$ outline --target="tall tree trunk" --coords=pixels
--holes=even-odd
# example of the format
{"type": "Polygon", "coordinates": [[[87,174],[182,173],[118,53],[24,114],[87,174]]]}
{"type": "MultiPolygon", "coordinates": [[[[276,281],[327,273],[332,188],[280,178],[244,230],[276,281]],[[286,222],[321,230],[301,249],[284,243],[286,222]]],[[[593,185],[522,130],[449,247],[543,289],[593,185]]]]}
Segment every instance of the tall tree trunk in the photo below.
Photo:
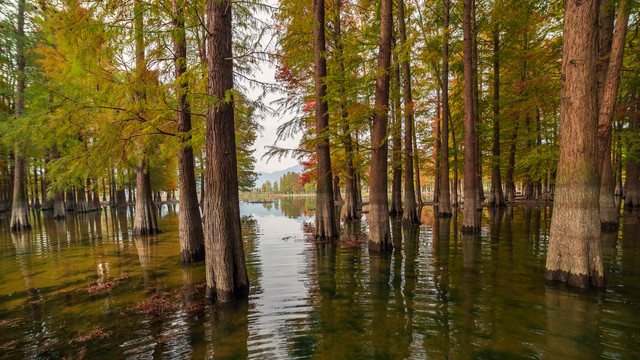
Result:
{"type": "MultiPolygon", "coordinates": [[[[137,145],[138,155],[136,170],[136,184],[137,198],[132,233],[135,235],[147,235],[159,233],[155,209],[152,199],[152,192],[151,188],[149,162],[146,155],[147,151],[142,140],[139,140],[137,145]]],[[[142,5],[141,0],[134,0],[134,26],[136,69],[140,82],[146,70],[145,47],[143,32],[143,26],[144,22],[142,5]]],[[[141,101],[146,96],[142,91],[136,89],[136,101],[141,101]]],[[[122,195],[124,198],[124,189],[122,195]]]]}
{"type": "Polygon", "coordinates": [[[196,190],[195,167],[193,149],[189,142],[191,138],[190,134],[191,128],[191,108],[187,96],[189,92],[189,84],[185,74],[187,70],[187,53],[185,23],[184,14],[187,0],[172,0],[173,22],[174,31],[173,36],[175,74],[178,90],[177,100],[178,104],[177,115],[179,138],[180,143],[187,143],[187,146],[180,146],[178,152],[179,182],[179,189],[181,196],[179,202],[179,233],[181,262],[186,263],[204,260],[204,234],[196,190]]]}
{"type": "Polygon", "coordinates": [[[475,146],[474,157],[476,184],[476,205],[478,210],[481,210],[484,198],[484,194],[482,174],[481,151],[480,140],[480,124],[479,92],[478,69],[477,23],[476,22],[476,1],[472,0],[471,5],[472,48],[471,49],[472,78],[473,84],[472,83],[473,94],[472,105],[475,130],[475,138],[474,142],[475,146]]]}
{"type": "Polygon", "coordinates": [[[389,78],[391,54],[392,22],[392,0],[381,0],[381,18],[379,48],[375,94],[375,106],[372,129],[371,140],[372,151],[370,172],[369,219],[370,223],[369,240],[369,251],[392,251],[393,243],[390,234],[387,188],[387,154],[388,150],[387,131],[389,96],[389,78]]]}
{"type": "Polygon", "coordinates": [[[114,207],[117,205],[116,196],[115,174],[115,171],[112,167],[110,176],[109,197],[109,203],[110,207],[114,207]]]}
{"type": "MultiPolygon", "coordinates": [[[[396,52],[394,52],[394,63],[392,76],[393,90],[392,94],[393,104],[393,126],[391,130],[393,143],[392,154],[392,189],[390,213],[391,216],[397,216],[401,215],[403,211],[402,204],[402,133],[400,94],[400,72],[396,52]]],[[[392,41],[392,45],[396,42],[392,41]]]]}
{"type": "MultiPolygon", "coordinates": [[[[451,216],[451,203],[449,181],[449,87],[449,34],[450,0],[444,0],[444,25],[443,44],[442,73],[442,82],[441,86],[442,94],[442,108],[440,136],[441,141],[440,146],[441,155],[440,168],[440,193],[438,199],[439,204],[438,209],[438,215],[442,217],[447,217],[451,216]]],[[[454,203],[457,203],[457,199],[454,199],[454,203]]],[[[454,188],[454,193],[457,193],[454,188]]]]}
{"type": "Polygon", "coordinates": [[[66,199],[65,200],[65,210],[69,212],[75,211],[76,207],[76,199],[73,188],[72,188],[68,190],[67,190],[65,194],[66,199]]]}
{"type": "Polygon", "coordinates": [[[38,172],[38,166],[34,166],[33,170],[34,178],[34,207],[36,208],[40,208],[41,204],[39,198],[39,186],[38,175],[37,170],[38,172]]]}
{"type": "Polygon", "coordinates": [[[441,172],[441,108],[440,89],[436,89],[436,110],[435,133],[435,143],[434,166],[434,176],[433,199],[433,203],[437,205],[439,201],[441,177],[440,170],[441,172]]]}
{"type": "MultiPolygon", "coordinates": [[[[602,70],[606,75],[603,86],[598,85],[599,114],[598,125],[598,147],[600,179],[600,190],[599,194],[600,206],[600,216],[602,229],[606,231],[613,231],[618,229],[619,222],[615,205],[613,170],[611,164],[612,126],[614,117],[616,98],[621,77],[624,48],[626,37],[629,14],[625,0],[620,0],[619,5],[619,11],[615,27],[607,70],[602,70]]],[[[600,60],[608,49],[607,44],[601,42],[600,60]]],[[[601,32],[601,39],[608,37],[606,30],[601,32]]]]}
{"type": "MultiPolygon", "coordinates": [[[[205,177],[206,171],[206,165],[205,165],[202,170],[203,170],[200,176],[200,204],[203,205],[204,205],[205,193],[205,189],[206,181],[205,177]]],[[[201,162],[202,163],[203,163],[202,159],[201,162]]]]}
{"type": "MultiPolygon", "coordinates": [[[[626,166],[626,179],[624,193],[624,207],[629,208],[640,207],[640,162],[633,158],[628,158],[626,166]]],[[[630,129],[636,133],[640,128],[640,95],[635,93],[635,107],[636,115],[631,120],[630,129]]],[[[632,140],[628,144],[628,151],[631,152],[634,147],[637,146],[637,141],[632,140]]]]}
{"type": "Polygon", "coordinates": [[[87,178],[86,182],[87,200],[87,212],[92,212],[96,210],[95,204],[93,200],[92,185],[91,179],[87,178]]]}
{"type": "Polygon", "coordinates": [[[42,210],[52,210],[54,206],[54,202],[53,199],[47,199],[48,190],[50,182],[48,178],[47,164],[51,161],[47,158],[45,160],[45,165],[43,168],[43,173],[41,176],[41,191],[43,200],[42,203],[42,210]]]}
{"type": "MultiPolygon", "coordinates": [[[[136,170],[136,185],[137,193],[135,213],[132,231],[133,235],[150,235],[159,233],[155,208],[152,197],[150,178],[148,161],[144,158],[139,158],[136,170]]],[[[122,190],[122,197],[124,197],[124,190],[122,190]]]]}
{"type": "MultiPolygon", "coordinates": [[[[12,207],[10,223],[10,227],[11,231],[19,231],[31,229],[28,207],[26,176],[26,166],[25,151],[23,144],[17,143],[15,147],[15,154],[14,177],[12,207]]],[[[24,26],[25,0],[18,0],[18,13],[16,33],[17,39],[16,58],[17,56],[17,84],[15,104],[15,116],[20,117],[24,109],[25,73],[24,26]]]]}
{"type": "Polygon", "coordinates": [[[333,181],[333,189],[334,203],[342,203],[343,201],[341,194],[340,187],[340,177],[337,175],[335,175],[333,181]]]}
{"type": "Polygon", "coordinates": [[[493,164],[492,168],[491,191],[489,198],[489,206],[499,207],[505,205],[504,195],[502,189],[500,166],[500,128],[499,121],[500,111],[499,94],[500,80],[499,71],[500,69],[499,54],[500,43],[499,45],[500,30],[496,27],[494,31],[493,45],[494,45],[493,63],[494,71],[494,82],[493,86],[494,96],[493,110],[494,114],[493,125],[493,146],[492,150],[493,156],[492,162],[493,164]]]}
{"type": "Polygon", "coordinates": [[[505,201],[510,203],[514,202],[516,193],[514,178],[515,160],[515,156],[517,143],[518,127],[518,120],[516,120],[515,126],[511,138],[511,143],[509,153],[509,157],[506,171],[505,184],[505,201]]]}
{"type": "Polygon", "coordinates": [[[84,184],[81,183],[80,185],[76,187],[76,195],[77,193],[76,200],[76,206],[75,211],[79,213],[84,213],[88,212],[84,184]]]}
{"type": "Polygon", "coordinates": [[[413,105],[411,87],[410,55],[411,51],[410,46],[407,42],[404,7],[404,0],[398,0],[398,10],[400,42],[403,57],[401,61],[403,73],[403,91],[404,113],[404,138],[405,142],[404,157],[404,191],[403,224],[408,225],[415,225],[420,223],[417,212],[416,197],[416,190],[414,187],[413,175],[414,171],[414,153],[413,142],[414,126],[413,105]]]}
{"type": "MultiPolygon", "coordinates": [[[[53,215],[54,219],[64,219],[66,216],[66,212],[64,196],[64,192],[60,190],[57,190],[54,195],[54,200],[53,215]]],[[[55,162],[55,160],[59,159],[60,155],[56,143],[54,143],[52,147],[52,158],[55,162]]]]}
{"type": "Polygon", "coordinates": [[[478,201],[477,193],[476,158],[476,127],[474,115],[474,93],[473,86],[474,82],[472,51],[473,46],[472,31],[472,0],[463,0],[463,27],[464,53],[463,57],[464,61],[464,100],[465,150],[464,193],[463,223],[461,231],[468,233],[475,233],[480,231],[480,223],[477,215],[478,201]]]}
{"type": "MultiPolygon", "coordinates": [[[[341,96],[340,107],[343,124],[343,132],[344,140],[346,172],[345,181],[345,203],[343,209],[343,218],[348,221],[359,219],[358,208],[358,203],[356,185],[356,178],[353,161],[353,146],[350,128],[348,122],[348,115],[346,103],[346,87],[341,83],[340,92],[341,96]]],[[[341,0],[336,0],[335,15],[336,51],[340,75],[342,79],[346,79],[343,54],[343,47],[341,31],[341,17],[340,13],[341,7],[341,0]]]]}
{"type": "MultiPolygon", "coordinates": [[[[542,146],[541,126],[541,119],[540,108],[536,108],[536,145],[538,149],[542,146]]],[[[534,182],[534,186],[535,190],[534,193],[536,199],[540,199],[542,196],[542,183],[538,175],[534,182]]]]}
{"type": "Polygon", "coordinates": [[[249,291],[249,284],[244,254],[240,220],[234,118],[234,109],[233,96],[228,97],[233,86],[232,21],[232,3],[228,0],[207,0],[207,25],[209,34],[216,34],[208,37],[207,50],[208,93],[218,103],[209,105],[206,118],[206,158],[205,219],[207,223],[205,230],[207,297],[214,301],[227,302],[237,298],[246,298],[249,291]]]}
{"type": "Polygon", "coordinates": [[[332,175],[328,128],[329,124],[328,104],[326,98],[326,79],[327,73],[325,53],[325,7],[324,0],[314,0],[314,43],[315,95],[316,104],[315,113],[317,136],[316,141],[317,163],[317,181],[315,227],[315,238],[320,239],[333,239],[338,236],[335,219],[335,215],[332,182],[332,175]]]}
{"type": "Polygon", "coordinates": [[[101,211],[102,209],[99,193],[97,181],[94,181],[93,201],[94,207],[94,211],[101,211]]]}
{"type": "MultiPolygon", "coordinates": [[[[622,144],[621,137],[622,136],[618,135],[616,143],[616,156],[615,165],[616,163],[615,169],[616,173],[615,196],[618,197],[623,197],[622,170],[623,166],[620,154],[621,154],[622,150],[622,144]]],[[[622,126],[618,126],[619,130],[622,126]]]]}
{"type": "Polygon", "coordinates": [[[565,12],[563,44],[560,133],[559,156],[556,191],[549,240],[545,277],[548,280],[564,282],[577,287],[601,287],[605,285],[600,238],[597,136],[598,110],[596,89],[597,85],[597,0],[570,0],[565,3],[565,12]]]}
{"type": "Polygon", "coordinates": [[[423,206],[424,204],[422,197],[422,188],[420,176],[420,160],[418,151],[417,138],[416,132],[415,123],[414,124],[412,133],[413,137],[413,162],[415,174],[415,195],[417,206],[423,206]]]}
{"type": "Polygon", "coordinates": [[[106,186],[106,182],[104,176],[102,179],[102,184],[103,192],[102,201],[106,202],[106,193],[107,195],[106,186]]]}

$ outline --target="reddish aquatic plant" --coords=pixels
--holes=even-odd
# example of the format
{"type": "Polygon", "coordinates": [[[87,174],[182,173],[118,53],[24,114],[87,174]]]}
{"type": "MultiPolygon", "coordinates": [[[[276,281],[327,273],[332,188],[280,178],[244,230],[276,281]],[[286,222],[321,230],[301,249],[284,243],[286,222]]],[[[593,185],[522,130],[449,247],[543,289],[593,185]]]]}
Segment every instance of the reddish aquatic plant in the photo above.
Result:
{"type": "Polygon", "coordinates": [[[82,334],[74,338],[69,341],[69,344],[86,342],[87,341],[92,340],[98,338],[105,338],[109,337],[109,334],[104,332],[101,328],[96,328],[91,331],[91,332],[84,334],[82,334]]]}
{"type": "Polygon", "coordinates": [[[20,318],[13,318],[15,319],[0,320],[0,328],[5,328],[10,327],[17,326],[19,322],[20,322],[24,319],[20,318]]]}
{"type": "Polygon", "coordinates": [[[163,317],[170,313],[175,312],[178,308],[178,303],[168,293],[161,291],[154,293],[151,298],[139,304],[138,304],[137,308],[147,315],[158,317],[163,317]]]}
{"type": "Polygon", "coordinates": [[[18,344],[18,342],[14,340],[0,345],[0,349],[3,353],[7,351],[9,351],[15,349],[18,344]]]}
{"type": "Polygon", "coordinates": [[[117,277],[110,279],[102,283],[100,281],[96,281],[94,284],[84,288],[91,296],[99,295],[110,291],[110,290],[121,282],[129,278],[130,277],[126,275],[122,275],[117,277]]]}

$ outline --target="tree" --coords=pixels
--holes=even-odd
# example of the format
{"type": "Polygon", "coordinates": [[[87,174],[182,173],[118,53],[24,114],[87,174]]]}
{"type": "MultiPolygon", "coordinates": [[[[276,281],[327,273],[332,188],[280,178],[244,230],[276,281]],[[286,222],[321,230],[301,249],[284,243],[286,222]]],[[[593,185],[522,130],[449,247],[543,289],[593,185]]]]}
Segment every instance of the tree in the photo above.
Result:
{"type": "Polygon", "coordinates": [[[546,280],[559,281],[581,288],[594,287],[603,287],[605,283],[600,242],[600,231],[597,138],[597,33],[597,0],[585,1],[573,0],[565,2],[565,17],[563,43],[560,133],[560,151],[553,213],[551,224],[545,276],[546,280]]]}
{"type": "Polygon", "coordinates": [[[405,145],[404,158],[404,196],[403,223],[409,225],[415,225],[420,223],[417,213],[416,196],[414,185],[413,176],[414,170],[413,165],[414,157],[413,138],[414,130],[413,103],[411,91],[410,50],[407,40],[404,9],[404,4],[403,0],[398,0],[398,10],[400,41],[403,57],[402,63],[403,77],[404,127],[404,140],[405,145]]]}
{"type": "Polygon", "coordinates": [[[337,237],[332,182],[331,160],[328,135],[329,117],[326,96],[326,78],[327,74],[325,52],[325,7],[324,0],[314,0],[314,26],[313,30],[314,38],[315,100],[315,113],[317,137],[316,136],[317,170],[316,211],[315,222],[315,237],[319,239],[332,239],[337,237]]]}
{"type": "MultiPolygon", "coordinates": [[[[602,52],[606,52],[610,47],[609,65],[599,72],[598,81],[599,116],[598,125],[598,147],[600,182],[600,192],[599,196],[601,223],[604,231],[612,231],[618,228],[617,210],[615,206],[613,170],[611,163],[612,129],[615,106],[622,69],[624,48],[626,37],[629,14],[625,0],[620,0],[619,5],[619,11],[611,45],[600,43],[600,58],[602,59],[602,52]],[[600,75],[603,71],[607,76],[600,75]]],[[[607,30],[599,31],[602,38],[607,30]]],[[[600,7],[601,13],[606,8],[600,7]]]]}
{"type": "Polygon", "coordinates": [[[476,176],[477,165],[476,160],[477,156],[476,152],[477,148],[476,143],[477,139],[474,109],[474,77],[472,55],[473,42],[472,35],[472,0],[463,0],[463,7],[464,58],[464,114],[465,136],[464,140],[465,146],[464,198],[463,219],[463,224],[461,230],[468,233],[475,233],[480,231],[480,225],[477,213],[478,202],[477,191],[477,174],[476,176]]]}
{"type": "MultiPolygon", "coordinates": [[[[26,181],[27,173],[24,144],[19,143],[15,145],[13,193],[13,200],[11,213],[10,226],[11,231],[16,231],[27,230],[31,228],[29,218],[26,181]]],[[[25,0],[18,0],[18,13],[16,33],[17,43],[17,87],[15,103],[15,117],[20,118],[24,110],[25,104],[24,91],[25,93],[25,55],[24,44],[25,0]]]]}
{"type": "Polygon", "coordinates": [[[208,0],[206,21],[208,34],[216,34],[207,38],[208,95],[212,98],[207,110],[206,125],[206,162],[205,215],[205,240],[207,297],[214,301],[228,302],[236,298],[243,298],[248,295],[249,284],[245,261],[240,222],[237,165],[234,120],[233,69],[232,38],[232,3],[227,0],[220,1],[208,0]]]}
{"type": "Polygon", "coordinates": [[[444,22],[442,52],[442,81],[441,85],[442,99],[442,106],[441,125],[440,129],[441,139],[440,147],[441,157],[440,164],[441,168],[440,173],[441,178],[440,183],[440,193],[438,199],[438,215],[445,217],[451,216],[450,192],[449,181],[449,94],[449,28],[450,6],[450,0],[444,0],[444,12],[443,16],[444,22]]]}
{"type": "Polygon", "coordinates": [[[342,4],[340,0],[336,0],[335,5],[335,17],[334,21],[335,43],[335,56],[338,63],[338,71],[341,82],[342,82],[339,90],[340,94],[340,115],[341,115],[343,138],[344,136],[343,144],[345,151],[345,202],[342,215],[345,220],[350,221],[359,219],[358,208],[358,203],[356,195],[356,175],[354,165],[353,141],[348,120],[349,116],[347,108],[346,73],[342,28],[341,9],[342,4]]]}
{"type": "Polygon", "coordinates": [[[187,47],[184,15],[186,4],[186,0],[172,0],[173,24],[173,39],[175,71],[177,85],[177,116],[180,147],[178,151],[179,183],[180,197],[179,210],[179,217],[181,261],[185,263],[204,260],[204,235],[197,196],[195,173],[195,166],[193,149],[190,143],[191,137],[190,133],[192,129],[191,122],[191,110],[188,98],[189,86],[187,75],[187,47]]]}
{"type": "Polygon", "coordinates": [[[493,31],[493,44],[494,48],[493,57],[493,69],[494,73],[493,90],[493,146],[492,151],[493,159],[491,185],[491,190],[488,203],[491,206],[497,207],[505,205],[504,195],[502,189],[500,162],[500,75],[500,57],[499,53],[500,45],[500,28],[496,25],[493,31]]]}
{"type": "MultiPolygon", "coordinates": [[[[402,202],[402,125],[401,116],[400,93],[400,68],[396,53],[394,51],[394,58],[393,71],[391,81],[393,85],[391,95],[392,99],[393,117],[393,122],[391,130],[391,135],[393,143],[392,150],[392,188],[390,212],[390,216],[398,216],[403,213],[402,202]]],[[[395,42],[392,43],[395,50],[395,42]]]]}
{"type": "Polygon", "coordinates": [[[389,78],[391,54],[392,22],[392,0],[381,0],[379,49],[375,93],[375,105],[372,128],[371,141],[370,191],[369,218],[370,223],[369,240],[369,251],[392,251],[393,245],[390,235],[389,217],[387,191],[387,158],[388,152],[387,131],[389,96],[389,78]]]}
{"type": "MultiPolygon", "coordinates": [[[[141,137],[137,142],[136,188],[137,194],[136,207],[132,231],[134,235],[148,235],[155,234],[159,232],[155,210],[152,198],[149,161],[147,145],[141,137]]],[[[137,84],[144,84],[144,82],[149,80],[149,73],[146,68],[145,51],[145,43],[143,31],[144,21],[144,15],[141,0],[135,0],[134,5],[134,27],[136,71],[137,84]]],[[[138,104],[145,98],[144,89],[138,89],[135,93],[135,99],[138,104]]]]}

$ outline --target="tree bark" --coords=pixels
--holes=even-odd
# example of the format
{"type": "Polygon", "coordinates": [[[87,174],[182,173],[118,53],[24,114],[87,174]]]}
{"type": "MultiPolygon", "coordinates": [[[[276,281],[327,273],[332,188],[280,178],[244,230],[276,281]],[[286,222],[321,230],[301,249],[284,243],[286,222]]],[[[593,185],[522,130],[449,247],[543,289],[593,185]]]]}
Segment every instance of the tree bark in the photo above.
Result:
{"type": "Polygon", "coordinates": [[[98,186],[95,180],[94,182],[93,197],[93,201],[94,211],[101,211],[102,209],[99,193],[97,186],[98,186]]]}
{"type": "MultiPolygon", "coordinates": [[[[136,186],[137,196],[135,213],[132,231],[133,235],[149,235],[159,233],[157,222],[155,208],[152,199],[152,193],[150,179],[150,172],[149,165],[143,140],[139,140],[137,145],[138,157],[136,169],[136,186]]],[[[146,72],[145,47],[143,32],[143,12],[141,0],[134,0],[134,26],[136,69],[138,76],[146,72]]],[[[145,95],[140,90],[136,90],[136,101],[141,101],[145,95]]],[[[124,190],[122,190],[122,196],[124,199],[124,190]]]]}
{"type": "Polygon", "coordinates": [[[94,204],[93,198],[92,187],[92,183],[90,178],[87,178],[86,183],[87,211],[90,212],[96,211],[95,202],[94,204]]]}
{"type": "Polygon", "coordinates": [[[207,25],[209,34],[216,34],[207,38],[207,51],[208,91],[214,102],[208,106],[206,117],[206,159],[205,214],[205,251],[206,263],[207,297],[213,301],[228,302],[236,298],[247,298],[249,290],[249,284],[244,254],[240,220],[234,119],[233,86],[232,23],[232,3],[228,0],[207,0],[207,25]]]}
{"type": "Polygon", "coordinates": [[[441,169],[441,112],[440,93],[440,89],[436,89],[436,111],[435,132],[435,143],[434,166],[434,184],[432,200],[434,204],[438,204],[439,200],[440,191],[441,175],[440,173],[441,169]]]}
{"type": "Polygon", "coordinates": [[[187,70],[187,53],[185,23],[184,15],[186,4],[186,0],[172,0],[173,22],[174,31],[173,36],[175,75],[178,89],[177,102],[178,107],[177,111],[178,131],[180,133],[179,142],[188,144],[180,146],[178,151],[179,185],[180,194],[178,219],[181,261],[187,263],[204,260],[205,256],[204,234],[197,195],[195,175],[195,167],[193,149],[189,142],[191,138],[191,112],[190,103],[187,97],[189,93],[189,84],[185,74],[187,70]]]}
{"type": "MultiPolygon", "coordinates": [[[[598,84],[599,117],[598,122],[598,145],[600,180],[600,190],[599,194],[600,204],[600,216],[602,229],[606,231],[614,231],[618,229],[619,223],[615,205],[613,169],[611,163],[612,127],[618,89],[621,78],[624,48],[626,37],[629,14],[625,0],[620,0],[619,5],[619,10],[612,41],[610,55],[607,68],[599,72],[606,72],[603,85],[598,84]]],[[[600,59],[604,58],[603,53],[608,53],[608,30],[601,30],[600,59]]],[[[600,75],[597,80],[602,80],[600,75]]]]}
{"type": "MultiPolygon", "coordinates": [[[[343,131],[344,141],[346,170],[345,187],[345,201],[343,213],[343,218],[348,221],[354,220],[358,220],[360,217],[358,213],[358,202],[356,184],[356,175],[354,170],[353,157],[353,146],[350,128],[348,122],[348,115],[347,108],[345,103],[346,99],[346,88],[343,83],[340,89],[341,97],[340,106],[343,125],[343,131]]],[[[340,0],[337,0],[336,11],[335,29],[336,35],[336,48],[337,58],[339,65],[340,76],[344,79],[346,78],[343,55],[343,48],[341,32],[341,18],[340,14],[341,4],[340,0]]]]}
{"type": "Polygon", "coordinates": [[[547,280],[564,282],[577,287],[601,287],[605,286],[600,238],[597,136],[598,111],[597,96],[597,0],[570,0],[565,3],[565,12],[563,45],[559,157],[553,215],[551,224],[545,276],[547,280]]]}
{"type": "MultiPolygon", "coordinates": [[[[64,219],[66,216],[66,212],[64,195],[63,191],[57,190],[54,195],[54,200],[53,215],[54,219],[64,219]]],[[[57,144],[54,143],[52,147],[52,158],[54,161],[59,159],[60,155],[57,148],[57,144]]]]}
{"type": "Polygon", "coordinates": [[[500,30],[496,27],[494,30],[493,46],[494,45],[493,63],[494,71],[494,82],[493,87],[494,97],[493,110],[494,114],[493,125],[493,143],[492,154],[493,152],[492,167],[491,192],[489,196],[488,206],[496,207],[505,206],[504,193],[503,195],[500,168],[500,127],[499,123],[500,109],[499,95],[500,79],[500,63],[499,59],[500,39],[500,30]]]}
{"type": "MultiPolygon", "coordinates": [[[[26,163],[23,146],[18,143],[15,147],[15,156],[13,192],[11,217],[10,222],[10,231],[16,231],[27,230],[31,228],[28,209],[26,179],[26,163]]],[[[15,104],[15,116],[20,117],[24,109],[25,73],[24,26],[25,0],[18,0],[18,14],[16,34],[17,36],[17,46],[16,50],[17,64],[17,84],[15,104]]]]}
{"type": "Polygon", "coordinates": [[[372,128],[371,141],[372,151],[370,172],[369,219],[370,223],[369,240],[369,251],[392,251],[393,243],[390,237],[390,232],[387,189],[387,154],[388,150],[387,131],[389,96],[389,78],[391,54],[392,22],[392,0],[381,0],[381,18],[379,48],[375,94],[375,105],[372,128]]]}
{"type": "Polygon", "coordinates": [[[334,199],[334,203],[342,203],[343,201],[340,190],[340,177],[337,175],[335,175],[333,181],[333,189],[334,199]]]}
{"type": "Polygon", "coordinates": [[[449,88],[449,29],[450,7],[450,0],[444,0],[444,30],[443,39],[442,78],[442,108],[440,136],[441,141],[440,146],[441,157],[440,164],[440,193],[438,199],[438,215],[442,217],[447,217],[451,216],[451,200],[449,182],[449,88]]]}
{"type": "MultiPolygon", "coordinates": [[[[616,144],[616,155],[614,163],[615,163],[616,178],[615,179],[615,189],[614,193],[617,198],[623,197],[622,169],[623,168],[622,163],[621,157],[620,155],[622,150],[620,149],[622,148],[621,143],[622,143],[620,134],[619,136],[618,134],[616,144]]],[[[620,129],[622,126],[617,127],[620,129]]],[[[616,199],[617,204],[618,199],[616,199]]]]}
{"type": "Polygon", "coordinates": [[[33,170],[34,178],[34,207],[36,208],[40,208],[41,206],[39,194],[39,190],[38,173],[37,174],[38,167],[34,166],[33,170]]]}
{"type": "Polygon", "coordinates": [[[79,213],[86,213],[89,211],[88,210],[85,191],[84,184],[80,184],[80,185],[76,187],[76,206],[75,211],[79,213]]]}
{"type": "Polygon", "coordinates": [[[155,207],[152,199],[152,195],[148,161],[144,158],[140,158],[136,168],[136,185],[137,193],[135,213],[132,231],[133,235],[149,235],[156,234],[160,232],[158,228],[155,207]]]}
{"type": "Polygon", "coordinates": [[[415,126],[415,122],[414,124],[412,133],[413,137],[413,162],[415,174],[415,195],[417,206],[420,207],[424,205],[422,197],[422,188],[420,176],[420,160],[418,151],[416,131],[415,126]]]}
{"type": "Polygon", "coordinates": [[[326,66],[325,25],[325,7],[324,0],[314,0],[314,43],[315,95],[316,104],[315,113],[317,137],[316,141],[317,163],[317,181],[315,227],[315,238],[320,239],[333,239],[338,236],[335,219],[335,215],[332,182],[332,175],[328,128],[329,124],[328,104],[326,98],[326,82],[327,70],[326,66]]]}
{"type": "Polygon", "coordinates": [[[509,153],[509,157],[506,171],[505,184],[505,201],[511,203],[515,201],[516,190],[514,180],[515,158],[516,148],[517,144],[518,126],[519,124],[517,119],[515,125],[511,138],[511,143],[509,153]]]}
{"type": "Polygon", "coordinates": [[[402,136],[401,132],[402,128],[401,118],[400,89],[400,76],[399,63],[394,53],[394,61],[392,81],[394,90],[393,95],[393,126],[391,130],[393,143],[392,156],[392,189],[390,213],[391,216],[397,216],[401,215],[403,211],[402,204],[402,136]]]}
{"type": "Polygon", "coordinates": [[[477,215],[478,199],[477,195],[476,156],[476,126],[474,112],[474,92],[473,87],[474,81],[472,51],[473,46],[472,31],[472,0],[463,0],[463,27],[464,53],[463,57],[464,61],[464,113],[465,135],[465,151],[464,194],[463,223],[461,230],[466,233],[476,233],[480,231],[480,223],[477,215]]]}
{"type": "Polygon", "coordinates": [[[41,176],[41,181],[42,205],[42,210],[52,210],[54,207],[54,202],[52,199],[48,199],[47,196],[49,186],[50,182],[48,178],[48,172],[46,167],[50,160],[47,158],[45,161],[45,165],[43,169],[43,173],[41,176]]]}
{"type": "Polygon", "coordinates": [[[479,115],[480,111],[479,105],[478,64],[477,34],[476,11],[476,1],[472,0],[471,5],[471,34],[472,44],[471,53],[472,75],[472,84],[473,94],[472,105],[475,130],[475,138],[474,142],[475,146],[474,157],[474,161],[476,181],[475,187],[476,195],[476,205],[478,210],[482,210],[482,203],[484,199],[484,194],[482,174],[481,152],[480,141],[480,128],[481,124],[479,115]]]}
{"type": "Polygon", "coordinates": [[[75,211],[76,205],[76,200],[73,188],[70,188],[72,189],[66,191],[65,196],[65,209],[67,212],[71,212],[75,211]]]}
{"type": "Polygon", "coordinates": [[[404,195],[403,218],[403,224],[408,225],[415,225],[420,224],[417,212],[416,195],[413,178],[414,168],[414,154],[413,141],[414,127],[413,104],[411,86],[410,55],[411,51],[407,41],[404,8],[404,4],[403,0],[398,0],[398,16],[401,50],[403,55],[401,61],[403,73],[402,81],[403,79],[404,124],[404,138],[405,142],[404,157],[404,195]]]}

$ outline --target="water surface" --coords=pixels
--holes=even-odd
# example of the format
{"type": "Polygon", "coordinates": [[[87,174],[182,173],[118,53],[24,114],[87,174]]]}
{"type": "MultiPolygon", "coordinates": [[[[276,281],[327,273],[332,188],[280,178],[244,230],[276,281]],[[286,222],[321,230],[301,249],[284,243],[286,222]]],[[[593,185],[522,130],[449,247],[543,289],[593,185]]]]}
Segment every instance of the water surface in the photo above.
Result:
{"type": "Polygon", "coordinates": [[[523,358],[557,359],[636,358],[640,352],[640,224],[637,213],[623,214],[621,231],[602,237],[608,288],[602,293],[577,292],[546,285],[543,278],[551,211],[548,207],[515,206],[501,211],[483,211],[481,236],[460,235],[461,214],[449,219],[434,218],[432,208],[422,209],[422,226],[405,228],[392,221],[393,254],[369,256],[366,246],[366,222],[341,224],[342,238],[334,244],[312,241],[314,200],[305,197],[241,203],[243,231],[251,291],[248,301],[217,308],[202,303],[203,264],[185,267],[180,265],[176,205],[166,205],[159,209],[160,236],[138,237],[131,236],[132,209],[73,216],[60,222],[34,211],[32,232],[9,233],[6,213],[0,219],[0,357],[5,358],[195,358],[379,358],[490,359],[523,358]]]}

